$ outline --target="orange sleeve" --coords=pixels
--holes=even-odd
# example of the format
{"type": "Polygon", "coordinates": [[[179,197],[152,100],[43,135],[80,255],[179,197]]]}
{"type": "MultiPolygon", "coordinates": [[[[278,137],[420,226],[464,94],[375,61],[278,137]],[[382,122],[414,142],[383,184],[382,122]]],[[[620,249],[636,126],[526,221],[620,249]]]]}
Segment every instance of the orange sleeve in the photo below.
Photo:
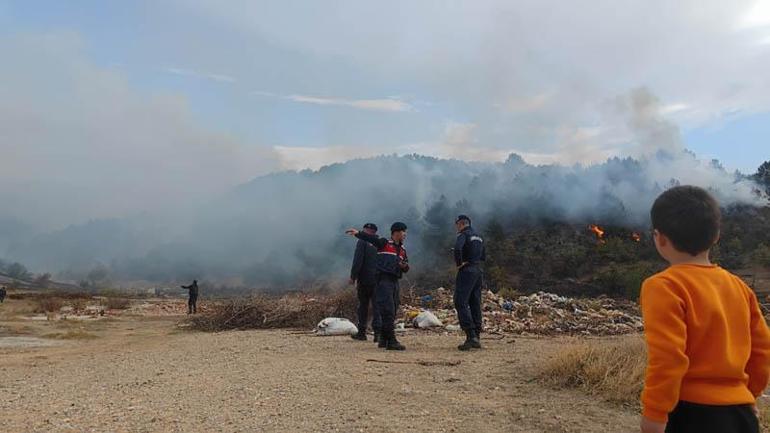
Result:
{"type": "Polygon", "coordinates": [[[749,292],[750,297],[751,319],[751,354],[745,370],[749,377],[748,387],[754,396],[759,397],[767,386],[770,375],[770,332],[758,302],[756,296],[750,288],[746,287],[749,292]]]}
{"type": "Polygon", "coordinates": [[[669,414],[675,407],[679,399],[681,382],[689,366],[689,361],[686,352],[687,331],[685,319],[685,305],[683,299],[678,295],[673,282],[659,277],[652,277],[643,283],[640,299],[644,324],[648,355],[648,361],[644,389],[642,393],[642,412],[645,417],[658,422],[666,422],[669,414]]]}

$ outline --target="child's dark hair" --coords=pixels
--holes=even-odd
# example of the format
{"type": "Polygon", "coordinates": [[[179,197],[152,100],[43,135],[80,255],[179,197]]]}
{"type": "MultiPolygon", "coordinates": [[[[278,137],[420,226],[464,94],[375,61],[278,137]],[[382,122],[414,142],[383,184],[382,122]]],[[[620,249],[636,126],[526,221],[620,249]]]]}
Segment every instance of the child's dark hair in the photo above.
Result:
{"type": "Polygon", "coordinates": [[[721,212],[717,201],[704,189],[693,186],[677,186],[666,191],[659,196],[654,203],[651,210],[652,227],[670,239],[677,250],[688,253],[695,256],[711,248],[718,238],[721,224],[721,212]]]}

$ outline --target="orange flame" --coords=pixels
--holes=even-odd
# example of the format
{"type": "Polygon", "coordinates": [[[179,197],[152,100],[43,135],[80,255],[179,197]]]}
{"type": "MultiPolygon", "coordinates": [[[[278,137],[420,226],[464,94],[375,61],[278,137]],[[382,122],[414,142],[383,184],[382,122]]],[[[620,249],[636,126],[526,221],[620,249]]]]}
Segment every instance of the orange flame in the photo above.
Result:
{"type": "Polygon", "coordinates": [[[631,238],[636,242],[640,242],[641,240],[641,235],[638,233],[634,232],[633,234],[632,232],[631,238]]]}
{"type": "Polygon", "coordinates": [[[601,240],[604,236],[605,233],[603,229],[596,225],[592,224],[588,227],[597,237],[597,239],[601,240]]]}

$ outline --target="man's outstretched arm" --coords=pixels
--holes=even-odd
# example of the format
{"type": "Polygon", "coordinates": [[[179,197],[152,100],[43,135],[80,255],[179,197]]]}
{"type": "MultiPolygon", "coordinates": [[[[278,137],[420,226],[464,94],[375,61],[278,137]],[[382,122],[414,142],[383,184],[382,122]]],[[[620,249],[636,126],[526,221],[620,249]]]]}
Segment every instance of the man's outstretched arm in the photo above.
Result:
{"type": "Polygon", "coordinates": [[[353,228],[346,230],[346,234],[353,236],[357,238],[365,241],[373,245],[378,248],[381,248],[387,244],[387,239],[379,237],[379,236],[366,233],[353,228]]]}

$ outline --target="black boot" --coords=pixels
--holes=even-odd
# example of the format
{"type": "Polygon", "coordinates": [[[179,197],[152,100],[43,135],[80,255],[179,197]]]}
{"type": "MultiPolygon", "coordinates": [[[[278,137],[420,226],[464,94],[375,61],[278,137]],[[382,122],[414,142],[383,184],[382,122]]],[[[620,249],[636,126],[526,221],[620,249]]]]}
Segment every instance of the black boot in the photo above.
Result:
{"type": "Polygon", "coordinates": [[[380,331],[377,342],[378,342],[378,348],[386,348],[388,340],[388,335],[387,331],[380,331]]]}
{"type": "Polygon", "coordinates": [[[381,335],[380,331],[378,329],[374,329],[373,332],[374,334],[373,338],[373,342],[377,343],[380,341],[381,335]]]}
{"type": "Polygon", "coordinates": [[[386,350],[390,350],[403,351],[407,348],[399,342],[396,338],[395,333],[394,331],[390,331],[389,336],[387,339],[386,348],[386,350]]]}
{"type": "Polygon", "coordinates": [[[482,347],[480,341],[480,335],[479,331],[473,329],[472,334],[473,332],[473,337],[471,341],[472,345],[472,348],[477,349],[481,349],[482,347]]]}
{"type": "Polygon", "coordinates": [[[359,330],[356,334],[352,334],[351,337],[352,339],[360,341],[366,341],[367,339],[365,328],[362,331],[360,327],[359,330]]]}
{"type": "Polygon", "coordinates": [[[460,351],[467,351],[473,348],[478,349],[482,348],[481,347],[479,338],[474,329],[465,330],[466,336],[466,340],[461,345],[457,346],[460,351]]]}

